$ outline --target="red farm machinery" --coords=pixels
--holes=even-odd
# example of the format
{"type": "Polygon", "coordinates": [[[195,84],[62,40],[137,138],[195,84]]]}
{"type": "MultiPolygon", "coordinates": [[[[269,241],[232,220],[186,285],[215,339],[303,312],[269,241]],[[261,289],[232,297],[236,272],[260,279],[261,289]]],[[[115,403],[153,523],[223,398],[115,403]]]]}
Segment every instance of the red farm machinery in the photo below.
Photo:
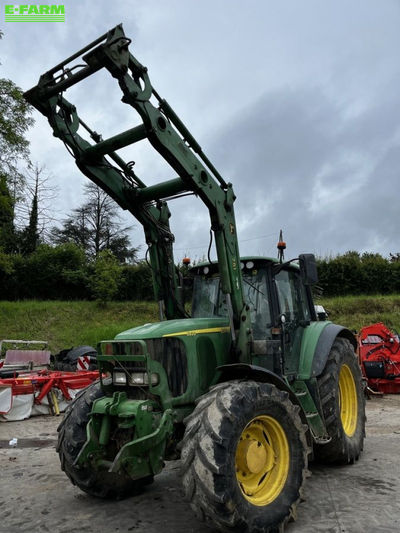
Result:
{"type": "Polygon", "coordinates": [[[359,335],[359,350],[360,362],[363,373],[368,382],[368,386],[375,392],[392,394],[393,393],[400,393],[400,339],[398,333],[391,330],[381,322],[361,328],[359,335]]]}

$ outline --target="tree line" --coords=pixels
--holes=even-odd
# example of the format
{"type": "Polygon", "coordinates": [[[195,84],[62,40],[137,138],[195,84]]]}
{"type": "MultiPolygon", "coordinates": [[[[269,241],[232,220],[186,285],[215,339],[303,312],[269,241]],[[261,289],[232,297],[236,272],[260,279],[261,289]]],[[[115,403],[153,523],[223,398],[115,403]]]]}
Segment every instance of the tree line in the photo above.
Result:
{"type": "Polygon", "coordinates": [[[35,180],[32,185],[25,181],[25,188],[33,191],[31,206],[25,214],[27,224],[21,227],[17,225],[19,213],[24,213],[24,206],[7,193],[0,191],[0,211],[1,201],[7,200],[12,209],[5,221],[0,219],[0,299],[16,300],[29,298],[42,299],[95,299],[105,301],[116,299],[127,300],[152,299],[151,270],[147,263],[137,259],[138,248],[132,246],[127,231],[131,228],[122,227],[116,203],[93,183],[85,184],[85,199],[82,205],[74,209],[59,225],[51,225],[54,221],[43,206],[43,195],[39,198],[39,193],[45,180],[41,179],[41,170],[37,166],[34,172],[35,180]]]}

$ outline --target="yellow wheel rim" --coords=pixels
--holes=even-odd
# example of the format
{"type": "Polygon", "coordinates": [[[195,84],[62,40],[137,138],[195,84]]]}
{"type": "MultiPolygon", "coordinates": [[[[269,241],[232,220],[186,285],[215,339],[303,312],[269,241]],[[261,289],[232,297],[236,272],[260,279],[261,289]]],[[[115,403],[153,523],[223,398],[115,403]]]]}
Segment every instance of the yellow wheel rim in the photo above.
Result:
{"type": "Polygon", "coordinates": [[[270,416],[261,415],[255,418],[248,423],[241,435],[236,450],[235,460],[236,476],[240,488],[244,497],[252,504],[258,506],[266,506],[275,500],[281,492],[287,479],[290,465],[290,454],[288,442],[285,432],[279,422],[270,416]]]}
{"type": "Polygon", "coordinates": [[[357,423],[358,403],[356,387],[354,379],[351,370],[348,365],[343,364],[340,370],[339,377],[339,403],[341,420],[344,432],[348,437],[352,437],[356,431],[357,423]]]}

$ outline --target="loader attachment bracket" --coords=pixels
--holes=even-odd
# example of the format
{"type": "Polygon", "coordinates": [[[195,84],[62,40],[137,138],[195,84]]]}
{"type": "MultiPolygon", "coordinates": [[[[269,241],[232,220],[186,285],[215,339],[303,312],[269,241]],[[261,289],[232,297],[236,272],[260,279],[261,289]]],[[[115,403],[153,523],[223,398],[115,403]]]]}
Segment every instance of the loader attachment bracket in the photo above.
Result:
{"type": "Polygon", "coordinates": [[[133,480],[159,473],[162,469],[165,450],[168,439],[173,434],[173,422],[171,409],[166,409],[162,414],[155,411],[156,406],[151,400],[129,400],[124,392],[115,392],[113,397],[106,397],[96,400],[93,405],[90,419],[86,427],[87,439],[74,462],[74,466],[83,466],[89,463],[96,469],[102,469],[115,473],[126,472],[133,480]],[[107,446],[110,441],[111,427],[125,430],[133,427],[134,438],[122,446],[115,457],[111,459],[107,455],[107,446]]]}

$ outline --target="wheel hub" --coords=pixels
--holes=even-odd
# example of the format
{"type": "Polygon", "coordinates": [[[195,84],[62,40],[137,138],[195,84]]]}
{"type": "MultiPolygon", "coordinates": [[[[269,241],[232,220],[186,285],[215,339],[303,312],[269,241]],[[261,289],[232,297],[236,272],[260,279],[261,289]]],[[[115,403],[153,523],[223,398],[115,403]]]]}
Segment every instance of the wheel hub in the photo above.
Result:
{"type": "Polygon", "coordinates": [[[239,442],[237,454],[238,460],[238,467],[240,471],[248,475],[261,473],[260,472],[265,469],[270,470],[273,465],[273,452],[270,446],[262,443],[255,439],[249,439],[245,438],[239,442]]]}
{"type": "Polygon", "coordinates": [[[290,460],[289,446],[285,432],[280,423],[272,417],[263,415],[252,420],[244,429],[241,435],[237,446],[235,459],[236,477],[243,495],[251,503],[258,506],[263,506],[272,502],[281,492],[288,476],[290,460]]]}
{"type": "Polygon", "coordinates": [[[355,382],[350,368],[347,364],[343,364],[340,370],[339,377],[339,404],[341,421],[345,434],[349,437],[353,436],[357,427],[358,402],[355,382]]]}

